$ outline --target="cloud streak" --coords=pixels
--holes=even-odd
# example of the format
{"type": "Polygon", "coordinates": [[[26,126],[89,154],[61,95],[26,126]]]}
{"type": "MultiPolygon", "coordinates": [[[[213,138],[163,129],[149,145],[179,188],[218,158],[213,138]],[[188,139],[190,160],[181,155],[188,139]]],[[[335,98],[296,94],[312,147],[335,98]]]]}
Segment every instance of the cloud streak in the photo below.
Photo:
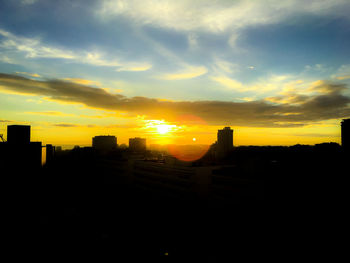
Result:
{"type": "Polygon", "coordinates": [[[24,112],[24,114],[35,115],[52,116],[66,117],[67,116],[73,117],[77,115],[71,114],[69,114],[56,111],[48,111],[46,112],[24,112]]]}
{"type": "MultiPolygon", "coordinates": [[[[166,0],[162,1],[152,0],[103,0],[97,10],[97,16],[104,20],[109,19],[117,18],[121,16],[136,22],[141,25],[148,25],[182,31],[193,31],[198,30],[212,32],[222,32],[231,29],[235,30],[251,26],[272,24],[301,14],[314,15],[334,15],[346,17],[347,15],[346,9],[343,8],[347,1],[343,0],[310,0],[306,6],[303,0],[269,1],[252,1],[248,0],[234,1],[213,1],[209,0],[195,1],[178,1],[166,0]]],[[[235,40],[230,41],[235,43],[235,40]]]]}
{"type": "Polygon", "coordinates": [[[42,44],[39,38],[34,38],[20,37],[13,34],[7,31],[0,29],[0,35],[4,38],[2,42],[0,42],[0,48],[11,50],[15,50],[19,52],[23,52],[27,58],[51,58],[70,59],[74,59],[77,57],[70,51],[45,45],[42,44]]]}
{"type": "Polygon", "coordinates": [[[208,71],[206,67],[201,66],[197,67],[191,66],[187,66],[184,70],[178,71],[174,73],[169,73],[163,74],[157,77],[157,78],[167,80],[177,80],[190,79],[198,77],[207,73],[208,71]]]}
{"type": "Polygon", "coordinates": [[[16,72],[16,74],[25,75],[30,77],[39,78],[41,77],[39,74],[35,73],[21,72],[16,72]]]}
{"type": "Polygon", "coordinates": [[[129,98],[120,94],[112,94],[103,89],[60,80],[48,80],[42,81],[30,79],[14,75],[0,73],[0,91],[42,96],[52,100],[63,102],[84,104],[89,107],[115,111],[127,112],[131,116],[141,115],[151,119],[163,119],[169,121],[187,124],[191,124],[191,118],[183,117],[191,115],[202,119],[210,125],[226,125],[260,127],[290,127],[301,126],[312,122],[340,118],[350,117],[350,98],[343,94],[347,88],[345,84],[326,82],[320,82],[312,87],[313,92],[311,95],[297,96],[299,94],[289,94],[284,97],[294,96],[294,103],[287,103],[285,98],[281,97],[275,98],[274,103],[264,100],[241,102],[207,101],[177,101],[161,100],[144,97],[133,97],[129,98]]]}
{"type": "MultiPolygon", "coordinates": [[[[0,49],[18,52],[24,54],[25,58],[30,59],[40,58],[63,59],[70,62],[86,64],[96,66],[115,67],[117,71],[145,71],[151,69],[152,67],[151,63],[141,62],[126,61],[120,58],[108,58],[103,52],[95,51],[89,51],[91,50],[77,52],[67,49],[53,46],[42,43],[41,38],[31,38],[18,36],[2,29],[0,29],[0,35],[3,39],[0,43],[0,49]]],[[[3,55],[0,60],[7,63],[14,64],[11,58],[3,55]]]]}

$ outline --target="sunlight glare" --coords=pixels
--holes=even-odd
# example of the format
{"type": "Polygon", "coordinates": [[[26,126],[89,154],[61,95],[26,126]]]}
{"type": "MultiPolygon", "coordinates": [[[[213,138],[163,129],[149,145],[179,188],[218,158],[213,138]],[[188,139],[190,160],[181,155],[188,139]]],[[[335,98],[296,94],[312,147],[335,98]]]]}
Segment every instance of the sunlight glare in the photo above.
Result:
{"type": "Polygon", "coordinates": [[[158,133],[161,134],[165,134],[169,132],[171,130],[172,126],[173,125],[162,124],[154,126],[156,127],[158,133]]]}
{"type": "Polygon", "coordinates": [[[149,130],[152,133],[162,135],[164,136],[174,132],[179,131],[180,128],[181,130],[181,126],[178,126],[174,124],[170,124],[166,122],[163,120],[143,120],[145,124],[144,125],[143,129],[149,130]]]}

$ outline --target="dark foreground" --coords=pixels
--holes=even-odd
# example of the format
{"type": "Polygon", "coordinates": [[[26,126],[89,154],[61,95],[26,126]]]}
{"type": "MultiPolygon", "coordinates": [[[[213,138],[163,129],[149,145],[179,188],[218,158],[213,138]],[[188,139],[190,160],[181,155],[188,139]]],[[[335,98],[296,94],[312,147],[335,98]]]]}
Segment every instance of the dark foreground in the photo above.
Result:
{"type": "Polygon", "coordinates": [[[251,259],[266,260],[307,259],[324,258],[335,259],[345,247],[335,238],[344,231],[342,225],[347,205],[347,188],[346,184],[348,156],[338,151],[310,156],[310,152],[299,152],[295,155],[282,155],[278,152],[275,156],[244,154],[240,155],[239,162],[250,159],[248,170],[236,169],[237,173],[224,175],[235,177],[249,177],[254,184],[253,191],[244,191],[238,187],[251,187],[247,185],[238,185],[234,189],[239,193],[219,199],[206,196],[167,194],[167,189],[160,191],[137,187],[111,166],[101,166],[101,159],[74,158],[74,156],[67,156],[53,164],[39,170],[34,174],[28,174],[23,167],[8,167],[2,175],[3,201],[6,221],[3,225],[7,253],[14,259],[20,258],[50,261],[54,259],[68,260],[75,259],[118,260],[138,258],[144,260],[151,258],[167,261],[179,262],[189,260],[247,260],[251,259]]]}

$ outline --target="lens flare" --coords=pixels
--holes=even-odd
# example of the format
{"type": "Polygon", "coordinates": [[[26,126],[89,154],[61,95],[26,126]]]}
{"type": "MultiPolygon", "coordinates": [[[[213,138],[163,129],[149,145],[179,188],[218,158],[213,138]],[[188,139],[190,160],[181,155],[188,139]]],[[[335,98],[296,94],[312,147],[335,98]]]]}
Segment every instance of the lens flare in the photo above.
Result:
{"type": "Polygon", "coordinates": [[[186,161],[189,162],[197,160],[201,158],[206,154],[209,149],[209,145],[169,145],[168,148],[168,152],[173,156],[182,161],[186,161]]]}

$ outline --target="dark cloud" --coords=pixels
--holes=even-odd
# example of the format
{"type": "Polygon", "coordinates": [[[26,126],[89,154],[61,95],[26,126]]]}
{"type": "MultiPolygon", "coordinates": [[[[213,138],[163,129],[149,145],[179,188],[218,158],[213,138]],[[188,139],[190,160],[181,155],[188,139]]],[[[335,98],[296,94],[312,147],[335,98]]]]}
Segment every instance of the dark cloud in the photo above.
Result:
{"type": "Polygon", "coordinates": [[[310,89],[312,90],[327,94],[329,94],[338,93],[346,90],[347,88],[348,87],[344,84],[338,83],[333,83],[326,81],[319,81],[310,89]]]}
{"type": "Polygon", "coordinates": [[[311,137],[316,138],[314,137],[323,138],[330,138],[334,137],[334,134],[326,133],[327,134],[317,133],[299,133],[301,134],[297,133],[299,134],[293,134],[290,136],[302,137],[300,136],[305,137],[311,137]]]}
{"type": "Polygon", "coordinates": [[[69,128],[72,127],[80,127],[80,125],[65,123],[61,123],[59,124],[55,124],[52,126],[61,127],[69,128]]]}
{"type": "Polygon", "coordinates": [[[67,128],[74,128],[81,127],[92,128],[97,126],[93,124],[83,125],[68,123],[61,123],[57,124],[53,124],[53,126],[67,128]]]}
{"type": "MultiPolygon", "coordinates": [[[[143,97],[135,97],[129,98],[119,94],[112,94],[102,89],[59,80],[51,80],[41,81],[24,78],[19,76],[0,73],[0,86],[4,89],[15,92],[26,94],[33,94],[64,102],[81,103],[89,107],[111,110],[127,112],[132,115],[145,115],[149,118],[160,119],[164,119],[168,121],[177,121],[191,123],[191,119],[187,116],[194,116],[193,120],[197,121],[198,117],[212,125],[229,125],[244,126],[267,127],[291,127],[303,125],[309,122],[348,117],[350,116],[350,98],[344,95],[345,85],[320,82],[320,85],[314,87],[316,94],[308,96],[295,94],[288,95],[291,99],[292,103],[272,103],[265,100],[246,102],[200,101],[166,101],[143,97]]],[[[284,100],[281,96],[280,100],[284,100]]]]}

